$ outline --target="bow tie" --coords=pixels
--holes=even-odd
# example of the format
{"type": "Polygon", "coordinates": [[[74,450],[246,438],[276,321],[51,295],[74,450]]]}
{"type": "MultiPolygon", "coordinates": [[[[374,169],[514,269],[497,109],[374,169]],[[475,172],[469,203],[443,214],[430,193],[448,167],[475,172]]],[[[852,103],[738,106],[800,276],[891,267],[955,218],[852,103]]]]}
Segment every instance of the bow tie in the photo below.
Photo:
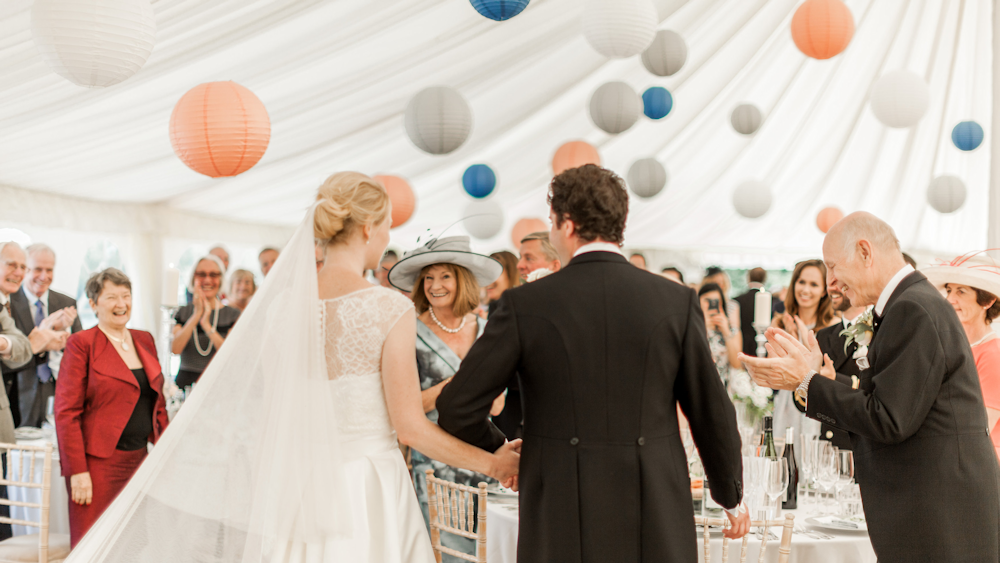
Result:
{"type": "Polygon", "coordinates": [[[882,321],[882,316],[881,316],[873,311],[872,316],[873,328],[873,332],[877,330],[882,321]]]}

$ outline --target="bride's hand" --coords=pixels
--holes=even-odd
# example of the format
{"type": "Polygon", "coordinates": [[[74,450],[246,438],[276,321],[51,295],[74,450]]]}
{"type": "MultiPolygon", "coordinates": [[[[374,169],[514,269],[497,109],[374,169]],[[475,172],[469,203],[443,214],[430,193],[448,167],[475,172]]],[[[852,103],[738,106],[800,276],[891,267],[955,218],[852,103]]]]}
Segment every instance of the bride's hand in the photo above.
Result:
{"type": "Polygon", "coordinates": [[[494,478],[501,482],[507,482],[519,473],[520,451],[522,441],[519,439],[506,443],[493,454],[493,468],[489,476],[494,478]]]}

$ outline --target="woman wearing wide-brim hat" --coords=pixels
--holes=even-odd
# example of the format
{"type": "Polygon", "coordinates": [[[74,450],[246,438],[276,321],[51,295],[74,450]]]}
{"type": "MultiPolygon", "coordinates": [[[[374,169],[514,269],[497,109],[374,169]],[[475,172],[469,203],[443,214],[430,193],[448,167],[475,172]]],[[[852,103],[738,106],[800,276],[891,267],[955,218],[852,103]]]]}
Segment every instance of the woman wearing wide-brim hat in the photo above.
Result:
{"type": "Polygon", "coordinates": [[[1000,262],[995,261],[984,252],[960,256],[949,262],[921,270],[933,284],[943,291],[959,317],[970,343],[980,379],[984,401],[987,411],[992,440],[1000,457],[1000,370],[1000,338],[991,327],[991,323],[1000,316],[1000,262]]]}
{"type": "MultiPolygon", "coordinates": [[[[486,322],[474,313],[480,302],[480,288],[494,283],[503,274],[503,267],[495,258],[472,252],[469,237],[457,236],[432,240],[404,256],[388,273],[388,280],[394,287],[410,293],[418,315],[416,349],[416,356],[425,413],[431,421],[437,423],[436,401],[442,390],[456,372],[469,350],[484,330],[486,322]]],[[[433,469],[437,477],[474,487],[481,481],[493,483],[487,476],[463,469],[452,467],[431,459],[414,450],[412,460],[416,492],[426,519],[428,515],[425,470],[433,469]]],[[[447,546],[474,555],[475,541],[444,533],[441,541],[447,546]]],[[[503,410],[505,397],[501,393],[490,412],[495,416],[503,410]]]]}

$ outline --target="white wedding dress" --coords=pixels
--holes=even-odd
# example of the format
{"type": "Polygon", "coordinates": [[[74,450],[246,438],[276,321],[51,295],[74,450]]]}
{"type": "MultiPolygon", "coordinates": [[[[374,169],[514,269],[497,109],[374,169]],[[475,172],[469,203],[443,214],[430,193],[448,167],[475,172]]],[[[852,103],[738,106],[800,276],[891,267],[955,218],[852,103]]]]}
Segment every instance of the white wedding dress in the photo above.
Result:
{"type": "Polygon", "coordinates": [[[400,294],[375,287],[321,302],[318,296],[311,208],[253,299],[183,405],[131,481],[71,553],[66,563],[430,563],[434,561],[425,524],[387,412],[381,377],[381,355],[386,336],[403,315],[414,315],[412,303],[400,294]]]}

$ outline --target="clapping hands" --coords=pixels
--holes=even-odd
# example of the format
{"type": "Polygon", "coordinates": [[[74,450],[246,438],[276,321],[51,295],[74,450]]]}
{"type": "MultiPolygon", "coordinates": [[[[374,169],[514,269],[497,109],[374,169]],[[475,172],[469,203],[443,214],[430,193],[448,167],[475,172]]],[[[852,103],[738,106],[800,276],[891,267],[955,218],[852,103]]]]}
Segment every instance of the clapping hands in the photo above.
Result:
{"type": "Polygon", "coordinates": [[[65,331],[71,327],[78,314],[75,307],[67,307],[54,312],[49,315],[40,323],[38,328],[57,331],[65,331]]]}
{"type": "Polygon", "coordinates": [[[822,370],[824,357],[812,332],[807,330],[800,319],[795,319],[799,333],[805,335],[808,346],[781,329],[772,327],[766,330],[768,358],[756,358],[741,353],[739,357],[755,382],[759,385],[773,389],[794,391],[809,372],[822,370]]]}

